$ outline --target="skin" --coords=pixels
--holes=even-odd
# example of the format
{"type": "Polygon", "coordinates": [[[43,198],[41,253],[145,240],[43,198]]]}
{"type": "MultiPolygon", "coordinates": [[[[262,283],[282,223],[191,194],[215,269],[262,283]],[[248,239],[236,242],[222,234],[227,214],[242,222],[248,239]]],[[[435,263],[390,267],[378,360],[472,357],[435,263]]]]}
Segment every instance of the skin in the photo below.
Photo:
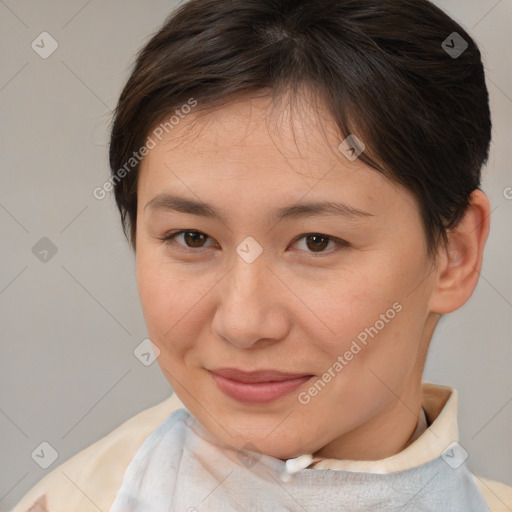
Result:
{"type": "Polygon", "coordinates": [[[161,352],[157,362],[179,398],[207,430],[223,442],[240,450],[250,442],[259,452],[285,460],[308,452],[331,459],[378,460],[401,452],[415,430],[421,405],[421,378],[430,339],[440,315],[455,310],[466,302],[476,286],[489,226],[489,204],[484,194],[475,190],[469,209],[446,247],[440,247],[435,265],[429,258],[417,203],[408,191],[357,160],[350,162],[337,148],[341,140],[329,115],[303,99],[271,116],[269,98],[244,98],[198,118],[192,112],[143,159],[139,174],[136,234],[136,263],[138,287],[149,336],[161,352]],[[291,394],[265,405],[245,405],[221,393],[206,368],[233,367],[247,371],[269,369],[316,376],[291,394]],[[352,341],[397,302],[403,307],[308,404],[299,403],[298,394],[309,389],[351,346],[352,341]],[[361,217],[313,215],[274,222],[273,209],[313,200],[340,201],[372,215],[361,217]],[[146,206],[155,196],[164,193],[203,201],[222,211],[224,221],[146,206]],[[250,235],[264,250],[251,264],[237,255],[236,248],[250,235]],[[180,230],[200,231],[205,238],[183,235],[166,242],[165,235],[180,230]],[[316,244],[306,234],[328,236],[316,244]],[[338,238],[350,245],[335,245],[338,238]]]}

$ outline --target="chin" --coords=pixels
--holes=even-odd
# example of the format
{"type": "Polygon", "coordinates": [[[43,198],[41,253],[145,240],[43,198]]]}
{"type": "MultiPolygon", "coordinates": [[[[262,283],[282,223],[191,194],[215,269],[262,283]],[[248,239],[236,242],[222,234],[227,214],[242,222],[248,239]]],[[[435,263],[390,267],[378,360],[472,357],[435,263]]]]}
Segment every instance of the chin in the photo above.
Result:
{"type": "MultiPolygon", "coordinates": [[[[269,436],[262,437],[256,433],[247,432],[242,435],[238,435],[231,437],[224,435],[219,439],[238,450],[245,450],[254,451],[265,455],[284,460],[297,457],[306,453],[313,453],[314,447],[309,445],[305,446],[300,444],[298,439],[283,439],[282,434],[275,432],[275,436],[269,436]]],[[[218,436],[223,434],[217,431],[213,434],[218,436]]]]}
{"type": "Polygon", "coordinates": [[[276,440],[276,442],[268,445],[260,445],[260,452],[266,455],[276,458],[284,460],[295,458],[301,455],[309,453],[313,453],[311,447],[300,446],[296,443],[291,443],[288,445],[284,445],[280,440],[276,440]]]}

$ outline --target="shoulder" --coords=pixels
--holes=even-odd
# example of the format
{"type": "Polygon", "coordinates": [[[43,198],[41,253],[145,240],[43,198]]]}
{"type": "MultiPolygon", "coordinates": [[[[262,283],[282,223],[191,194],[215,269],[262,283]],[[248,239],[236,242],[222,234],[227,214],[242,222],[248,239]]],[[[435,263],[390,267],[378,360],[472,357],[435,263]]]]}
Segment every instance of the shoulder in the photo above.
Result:
{"type": "Polygon", "coordinates": [[[491,480],[475,475],[473,475],[474,480],[485,499],[489,508],[490,512],[509,512],[512,508],[512,487],[500,482],[491,480]]]}
{"type": "Polygon", "coordinates": [[[103,510],[109,510],[122,483],[125,471],[135,454],[146,438],[168,418],[170,414],[184,406],[174,393],[171,397],[139,413],[126,421],[107,435],[84,449],[50,472],[27,493],[11,512],[22,512],[47,510],[51,512],[85,512],[103,510]]]}

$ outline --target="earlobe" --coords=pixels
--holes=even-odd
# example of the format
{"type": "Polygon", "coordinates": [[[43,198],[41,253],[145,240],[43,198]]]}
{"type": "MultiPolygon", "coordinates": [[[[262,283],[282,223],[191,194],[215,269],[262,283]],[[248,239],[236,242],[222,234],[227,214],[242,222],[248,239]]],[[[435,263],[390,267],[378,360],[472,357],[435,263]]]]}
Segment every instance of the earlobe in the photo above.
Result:
{"type": "Polygon", "coordinates": [[[439,249],[439,256],[436,271],[436,278],[430,300],[430,310],[435,313],[442,314],[449,313],[459,308],[468,301],[477,285],[482,265],[484,248],[490,229],[490,204],[484,193],[476,189],[471,195],[469,205],[459,224],[448,233],[448,243],[439,249]]]}

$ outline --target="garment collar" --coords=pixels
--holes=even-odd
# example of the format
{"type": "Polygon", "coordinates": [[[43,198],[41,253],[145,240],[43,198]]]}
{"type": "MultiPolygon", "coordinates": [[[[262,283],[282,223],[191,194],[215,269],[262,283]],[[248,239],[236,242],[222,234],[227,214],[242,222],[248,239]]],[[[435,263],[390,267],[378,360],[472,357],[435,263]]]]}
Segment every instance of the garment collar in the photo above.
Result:
{"type": "MultiPolygon", "coordinates": [[[[412,469],[435,459],[442,455],[453,443],[458,441],[457,407],[458,403],[458,394],[454,388],[439,385],[427,382],[422,382],[422,406],[429,425],[420,436],[399,453],[381,460],[369,461],[360,461],[331,459],[327,458],[313,459],[312,454],[305,454],[286,461],[287,474],[290,475],[304,468],[311,468],[341,470],[357,472],[380,473],[390,473],[412,469]]],[[[206,439],[212,436],[197,422],[197,427],[206,439]]],[[[182,406],[186,410],[186,406],[180,402],[182,406]]],[[[287,479],[286,473],[283,479],[287,479]]]]}
{"type": "Polygon", "coordinates": [[[457,407],[458,397],[456,390],[449,387],[423,382],[422,387],[422,405],[429,425],[420,436],[399,453],[383,459],[374,461],[359,461],[322,458],[318,460],[314,459],[310,453],[286,462],[291,474],[305,467],[375,473],[389,473],[401,471],[413,468],[438,458],[453,443],[458,441],[457,407]]]}

